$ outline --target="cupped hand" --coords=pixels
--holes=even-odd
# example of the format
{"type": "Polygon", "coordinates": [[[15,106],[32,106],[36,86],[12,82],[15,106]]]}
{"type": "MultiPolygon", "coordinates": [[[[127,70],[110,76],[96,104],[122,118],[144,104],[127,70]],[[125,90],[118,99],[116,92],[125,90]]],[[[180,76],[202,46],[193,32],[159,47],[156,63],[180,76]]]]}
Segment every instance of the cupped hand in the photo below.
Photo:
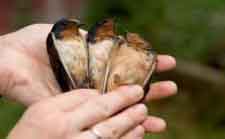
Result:
{"type": "Polygon", "coordinates": [[[10,139],[22,139],[26,138],[33,139],[97,139],[101,137],[106,139],[143,139],[144,137],[145,130],[142,125],[147,118],[147,107],[143,104],[135,104],[141,100],[144,94],[142,88],[138,86],[125,86],[117,89],[110,93],[103,95],[99,95],[96,90],[76,90],[47,99],[46,99],[35,104],[28,108],[28,109],[18,123],[11,132],[8,137],[10,139]]]}
{"type": "Polygon", "coordinates": [[[1,64],[0,73],[0,91],[1,95],[17,101],[27,106],[42,99],[59,94],[60,90],[52,72],[48,59],[48,55],[47,55],[45,42],[47,35],[51,28],[51,25],[31,25],[20,30],[16,32],[5,35],[0,37],[0,66],[1,64]]]}
{"type": "MultiPolygon", "coordinates": [[[[59,87],[55,79],[50,66],[48,57],[46,49],[46,38],[52,27],[52,25],[48,24],[35,24],[26,27],[20,30],[0,37],[0,66],[1,64],[0,73],[0,94],[9,98],[17,101],[27,106],[33,103],[50,96],[53,96],[60,93],[59,87]]],[[[176,84],[170,81],[165,81],[152,84],[149,93],[146,100],[154,99],[158,99],[172,95],[176,93],[176,84]]],[[[160,72],[164,71],[169,70],[175,67],[176,63],[175,59],[173,57],[166,55],[158,55],[158,62],[157,71],[160,72]]],[[[85,34],[85,32],[82,33],[85,34]]]]}
{"type": "MultiPolygon", "coordinates": [[[[48,24],[34,24],[26,27],[20,30],[0,37],[0,66],[1,64],[0,73],[0,94],[4,96],[17,101],[27,106],[44,99],[61,93],[58,85],[55,79],[50,66],[46,49],[46,38],[51,29],[52,25],[48,24]]],[[[175,83],[170,81],[152,83],[148,94],[146,97],[146,101],[159,99],[173,95],[177,93],[177,87],[175,83]]],[[[148,117],[143,125],[145,129],[149,132],[159,132],[164,130],[166,126],[165,121],[159,118],[155,117],[148,117]]],[[[170,56],[166,55],[159,55],[158,57],[157,72],[161,72],[172,69],[176,66],[176,62],[174,58],[170,56]]]]}

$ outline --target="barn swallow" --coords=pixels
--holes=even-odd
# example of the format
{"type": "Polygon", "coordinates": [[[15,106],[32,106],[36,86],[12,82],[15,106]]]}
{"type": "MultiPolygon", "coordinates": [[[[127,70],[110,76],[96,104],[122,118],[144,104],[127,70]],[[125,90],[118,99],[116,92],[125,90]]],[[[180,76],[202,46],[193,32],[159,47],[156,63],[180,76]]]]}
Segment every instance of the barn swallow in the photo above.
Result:
{"type": "Polygon", "coordinates": [[[137,84],[143,87],[146,93],[149,88],[149,83],[151,79],[151,77],[156,65],[156,54],[152,49],[151,45],[137,34],[133,33],[127,33],[125,40],[121,41],[118,48],[116,55],[112,56],[109,61],[111,61],[110,64],[108,79],[106,87],[106,91],[111,91],[122,85],[130,85],[137,84]]]}
{"type": "Polygon", "coordinates": [[[85,38],[83,37],[82,36],[80,32],[80,27],[84,24],[81,24],[78,20],[62,19],[55,23],[51,31],[48,36],[47,41],[47,51],[49,55],[50,63],[52,67],[53,71],[60,86],[64,92],[72,89],[81,88],[88,88],[88,52],[85,38]]]}
{"type": "Polygon", "coordinates": [[[104,83],[106,70],[106,66],[112,49],[114,46],[115,41],[117,37],[115,31],[114,23],[113,19],[106,19],[104,20],[99,22],[94,25],[89,31],[87,36],[87,40],[89,53],[89,67],[90,83],[90,87],[93,88],[100,90],[102,90],[102,87],[104,83]]]}

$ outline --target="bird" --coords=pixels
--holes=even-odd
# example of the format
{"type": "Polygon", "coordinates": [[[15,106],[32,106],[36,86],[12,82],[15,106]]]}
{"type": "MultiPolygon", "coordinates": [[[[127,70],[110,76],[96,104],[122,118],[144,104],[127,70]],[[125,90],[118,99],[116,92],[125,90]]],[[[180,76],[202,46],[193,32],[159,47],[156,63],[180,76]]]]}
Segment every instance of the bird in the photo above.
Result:
{"type": "Polygon", "coordinates": [[[68,91],[72,89],[83,88],[87,88],[89,87],[88,78],[88,50],[85,38],[81,35],[80,28],[83,24],[79,21],[75,19],[67,19],[63,18],[55,23],[47,38],[47,51],[49,55],[50,64],[51,64],[54,73],[58,82],[63,92],[64,92],[68,91]]]}
{"type": "Polygon", "coordinates": [[[88,32],[87,39],[89,54],[89,67],[90,83],[90,87],[99,90],[102,92],[106,75],[106,67],[111,52],[117,39],[117,36],[115,30],[115,26],[114,19],[110,18],[108,18],[96,23],[94,26],[92,26],[88,32]]]}
{"type": "Polygon", "coordinates": [[[119,87],[119,86],[128,85],[132,85],[136,84],[142,86],[145,92],[149,89],[149,83],[151,79],[153,71],[155,70],[156,65],[157,61],[156,58],[156,54],[153,50],[151,45],[139,35],[135,33],[131,33],[127,32],[126,38],[120,37],[120,40],[118,44],[119,45],[113,55],[109,60],[108,71],[108,76],[107,83],[105,91],[109,92],[119,87]]]}

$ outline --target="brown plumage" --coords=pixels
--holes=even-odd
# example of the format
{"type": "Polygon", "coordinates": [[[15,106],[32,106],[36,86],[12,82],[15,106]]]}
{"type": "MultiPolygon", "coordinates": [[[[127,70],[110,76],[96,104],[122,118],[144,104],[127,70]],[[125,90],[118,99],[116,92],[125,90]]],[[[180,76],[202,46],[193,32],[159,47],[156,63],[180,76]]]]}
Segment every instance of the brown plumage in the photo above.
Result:
{"type": "Polygon", "coordinates": [[[149,87],[149,82],[153,71],[154,71],[156,63],[156,54],[152,52],[150,44],[148,43],[144,40],[138,35],[133,33],[128,33],[126,39],[126,41],[123,41],[120,45],[114,57],[111,57],[110,62],[111,60],[109,75],[107,83],[107,87],[106,91],[111,91],[118,87],[122,85],[129,85],[136,84],[140,85],[145,88],[149,87]]]}
{"type": "Polygon", "coordinates": [[[102,94],[113,90],[123,85],[132,85],[137,84],[142,86],[146,92],[148,91],[151,78],[156,66],[156,54],[152,49],[151,45],[137,34],[128,32],[125,38],[116,34],[114,22],[112,19],[106,19],[93,26],[89,31],[86,38],[83,37],[80,32],[80,24],[78,21],[63,19],[55,24],[48,36],[47,41],[47,49],[50,61],[57,80],[63,91],[68,91],[72,89],[83,88],[91,88],[98,89],[102,94]]]}
{"type": "Polygon", "coordinates": [[[83,88],[87,88],[88,86],[88,60],[87,47],[85,41],[85,40],[80,33],[79,28],[80,24],[77,22],[73,20],[62,19],[55,24],[50,33],[47,40],[47,48],[51,64],[53,68],[53,70],[60,85],[63,91],[69,91],[70,89],[83,88]]]}
{"type": "Polygon", "coordinates": [[[88,39],[87,37],[89,52],[89,68],[90,80],[90,84],[91,88],[95,88],[99,90],[102,90],[102,86],[104,82],[104,78],[106,70],[106,65],[108,61],[111,51],[114,46],[114,44],[116,37],[114,26],[114,21],[111,19],[107,19],[100,22],[99,22],[90,29],[88,33],[88,39]]]}

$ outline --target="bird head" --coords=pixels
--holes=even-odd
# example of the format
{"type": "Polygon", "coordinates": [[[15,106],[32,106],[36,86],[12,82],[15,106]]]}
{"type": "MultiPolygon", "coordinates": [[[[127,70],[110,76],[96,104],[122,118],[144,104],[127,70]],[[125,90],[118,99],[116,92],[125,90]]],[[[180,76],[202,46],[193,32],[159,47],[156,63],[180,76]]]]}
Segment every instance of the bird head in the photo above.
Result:
{"type": "Polygon", "coordinates": [[[52,32],[54,33],[57,39],[64,39],[69,38],[75,36],[80,36],[79,29],[83,24],[81,24],[79,20],[71,19],[63,19],[65,18],[62,19],[57,22],[56,23],[53,27],[51,31],[52,32]]]}
{"type": "Polygon", "coordinates": [[[132,47],[136,49],[139,49],[148,50],[152,49],[152,47],[149,42],[148,42],[141,37],[141,36],[136,33],[127,33],[126,37],[127,43],[128,41],[128,46],[132,47]]]}
{"type": "Polygon", "coordinates": [[[103,40],[112,38],[116,36],[115,32],[115,28],[114,21],[112,18],[108,18],[110,19],[106,19],[102,21],[98,22],[90,29],[88,34],[87,41],[92,43],[101,41],[103,40]]]}

